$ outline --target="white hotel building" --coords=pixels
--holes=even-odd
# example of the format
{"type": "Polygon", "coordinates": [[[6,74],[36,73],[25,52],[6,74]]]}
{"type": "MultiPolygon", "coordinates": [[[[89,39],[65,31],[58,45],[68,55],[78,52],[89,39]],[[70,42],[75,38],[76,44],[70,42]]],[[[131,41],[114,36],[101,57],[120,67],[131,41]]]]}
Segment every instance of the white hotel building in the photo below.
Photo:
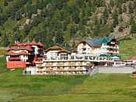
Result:
{"type": "Polygon", "coordinates": [[[108,66],[113,64],[114,63],[114,59],[115,60],[121,59],[119,57],[119,48],[116,39],[109,37],[104,37],[102,38],[88,39],[80,40],[76,41],[75,45],[73,49],[74,49],[71,53],[63,48],[56,46],[58,45],[47,48],[44,52],[44,56],[42,60],[36,62],[36,67],[30,68],[26,68],[24,72],[27,74],[30,72],[31,74],[38,75],[43,75],[68,74],[87,74],[93,67],[94,66],[108,66]]]}

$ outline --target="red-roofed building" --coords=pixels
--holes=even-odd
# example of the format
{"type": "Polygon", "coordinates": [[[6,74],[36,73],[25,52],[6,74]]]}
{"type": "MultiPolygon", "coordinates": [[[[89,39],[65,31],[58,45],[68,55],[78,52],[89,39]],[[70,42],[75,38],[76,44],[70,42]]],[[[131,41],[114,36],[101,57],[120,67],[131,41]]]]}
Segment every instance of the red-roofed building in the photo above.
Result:
{"type": "Polygon", "coordinates": [[[33,41],[29,43],[27,42],[22,42],[24,43],[18,42],[14,42],[16,43],[11,46],[6,54],[7,68],[10,69],[21,68],[25,68],[27,66],[31,66],[35,65],[36,58],[43,56],[41,55],[43,51],[43,44],[39,42],[38,44],[37,42],[33,40],[33,41]]]}

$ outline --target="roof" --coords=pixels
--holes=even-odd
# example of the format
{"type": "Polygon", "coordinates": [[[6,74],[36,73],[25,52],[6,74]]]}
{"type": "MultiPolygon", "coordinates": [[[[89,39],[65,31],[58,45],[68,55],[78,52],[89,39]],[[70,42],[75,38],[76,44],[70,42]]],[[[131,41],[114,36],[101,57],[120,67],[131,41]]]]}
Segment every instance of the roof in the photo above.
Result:
{"type": "Polygon", "coordinates": [[[17,43],[16,41],[14,45],[13,43],[13,46],[23,46],[30,45],[30,43],[26,42],[21,42],[17,41],[17,43]]]}
{"type": "Polygon", "coordinates": [[[50,47],[44,50],[46,51],[46,52],[50,50],[57,50],[62,51],[60,50],[64,50],[66,49],[59,47],[61,46],[55,45],[50,47]]]}
{"type": "Polygon", "coordinates": [[[24,51],[19,52],[20,55],[28,55],[28,52],[24,51]]]}
{"type": "Polygon", "coordinates": [[[104,38],[99,38],[89,39],[85,39],[81,40],[81,42],[85,42],[89,44],[91,46],[101,46],[104,42],[106,44],[112,40],[112,37],[102,37],[104,38]]]}
{"type": "Polygon", "coordinates": [[[10,51],[5,54],[7,55],[27,55],[29,53],[26,51],[22,51],[18,53],[12,52],[14,51],[10,51]]]}
{"type": "Polygon", "coordinates": [[[38,42],[39,47],[40,46],[45,46],[40,42],[38,42]]]}
{"type": "Polygon", "coordinates": [[[65,50],[61,50],[57,53],[71,53],[69,51],[65,50]]]}
{"type": "Polygon", "coordinates": [[[31,43],[30,41],[30,45],[38,45],[38,44],[34,39],[31,43]]]}
{"type": "Polygon", "coordinates": [[[101,45],[97,45],[99,46],[92,46],[95,48],[101,48],[101,45]]]}
{"type": "Polygon", "coordinates": [[[10,46],[12,47],[7,50],[15,50],[19,48],[16,46],[10,46]]]}
{"type": "Polygon", "coordinates": [[[120,55],[116,55],[106,54],[100,54],[100,57],[109,57],[116,58],[120,58],[120,55]]]}
{"type": "Polygon", "coordinates": [[[24,49],[27,49],[28,51],[32,51],[34,50],[30,47],[32,46],[27,45],[24,49]]]}
{"type": "Polygon", "coordinates": [[[20,41],[14,42],[16,43],[12,45],[17,47],[18,46],[28,46],[29,45],[30,46],[35,45],[39,46],[43,46],[44,45],[40,42],[37,43],[34,39],[33,41],[29,42],[18,42],[20,41]]]}
{"type": "Polygon", "coordinates": [[[7,55],[18,55],[18,54],[12,51],[10,51],[5,54],[7,55]]]}
{"type": "Polygon", "coordinates": [[[12,46],[12,47],[8,49],[11,50],[25,50],[32,51],[33,50],[30,45],[24,46],[14,46],[16,45],[12,46]]]}

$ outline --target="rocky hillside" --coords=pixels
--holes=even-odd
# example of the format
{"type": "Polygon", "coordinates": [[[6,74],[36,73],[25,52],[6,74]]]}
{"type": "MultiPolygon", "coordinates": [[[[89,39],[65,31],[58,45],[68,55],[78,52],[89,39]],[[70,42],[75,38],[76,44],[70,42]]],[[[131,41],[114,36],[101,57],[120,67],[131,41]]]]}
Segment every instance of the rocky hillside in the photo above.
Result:
{"type": "Polygon", "coordinates": [[[74,39],[80,39],[86,37],[93,37],[102,36],[113,35],[116,37],[123,37],[130,34],[134,35],[136,32],[136,0],[0,0],[0,45],[3,46],[7,46],[11,44],[16,40],[21,41],[29,41],[33,39],[37,40],[38,41],[42,41],[45,45],[45,47],[49,46],[53,44],[57,43],[65,47],[71,46],[74,39]]]}

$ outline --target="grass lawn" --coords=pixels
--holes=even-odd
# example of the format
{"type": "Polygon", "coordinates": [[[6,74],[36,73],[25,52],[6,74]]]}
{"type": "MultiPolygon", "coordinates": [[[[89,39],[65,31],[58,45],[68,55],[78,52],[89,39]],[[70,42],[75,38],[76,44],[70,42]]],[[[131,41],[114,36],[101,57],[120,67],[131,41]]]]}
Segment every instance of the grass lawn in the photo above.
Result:
{"type": "Polygon", "coordinates": [[[126,102],[134,102],[136,98],[136,79],[131,78],[131,74],[96,74],[96,75],[92,77],[86,76],[88,75],[70,76],[23,76],[21,70],[11,71],[6,70],[5,68],[4,59],[0,57],[0,102],[91,102],[89,101],[96,102],[100,101],[126,102]]]}
{"type": "Polygon", "coordinates": [[[136,97],[136,79],[130,78],[132,77],[128,74],[98,74],[92,77],[86,76],[35,76],[25,76],[21,75],[21,70],[11,72],[9,71],[0,74],[0,102],[51,102],[80,102],[101,101],[107,101],[122,102],[135,101],[136,97]]]}

